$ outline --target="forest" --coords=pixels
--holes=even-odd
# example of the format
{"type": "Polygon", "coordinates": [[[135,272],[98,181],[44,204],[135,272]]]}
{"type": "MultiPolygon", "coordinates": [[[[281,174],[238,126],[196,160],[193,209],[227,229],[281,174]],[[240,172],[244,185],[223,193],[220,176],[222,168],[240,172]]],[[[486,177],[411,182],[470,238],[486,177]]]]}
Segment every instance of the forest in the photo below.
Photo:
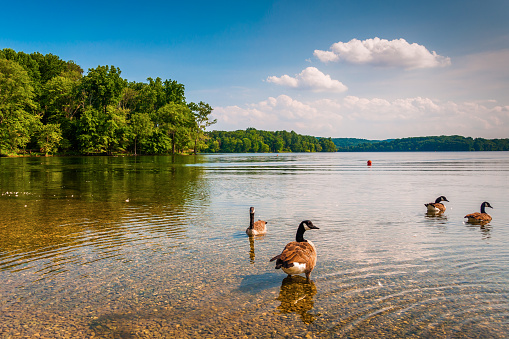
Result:
{"type": "Polygon", "coordinates": [[[65,61],[51,54],[17,52],[11,49],[2,49],[0,53],[0,155],[12,155],[35,152],[42,154],[81,154],[86,155],[105,154],[109,155],[125,153],[136,154],[161,154],[191,152],[197,153],[205,144],[205,129],[216,122],[209,118],[213,107],[201,101],[197,103],[186,102],[184,85],[170,79],[165,80],[148,78],[146,82],[130,82],[121,77],[121,70],[114,66],[100,66],[89,69],[85,76],[81,67],[72,61],[65,61]]]}
{"type": "Polygon", "coordinates": [[[339,151],[348,152],[399,152],[440,151],[509,151],[509,139],[494,139],[474,138],[455,135],[451,136],[437,136],[415,137],[398,139],[384,140],[383,141],[377,140],[370,141],[358,138],[359,142],[346,142],[341,139],[332,139],[339,151]]]}
{"type": "Polygon", "coordinates": [[[207,144],[205,150],[211,153],[238,153],[287,152],[334,152],[337,150],[331,138],[319,138],[311,136],[300,135],[293,131],[289,132],[285,131],[276,131],[274,132],[257,130],[253,128],[249,128],[245,130],[229,131],[217,131],[207,132],[208,138],[207,144]]]}

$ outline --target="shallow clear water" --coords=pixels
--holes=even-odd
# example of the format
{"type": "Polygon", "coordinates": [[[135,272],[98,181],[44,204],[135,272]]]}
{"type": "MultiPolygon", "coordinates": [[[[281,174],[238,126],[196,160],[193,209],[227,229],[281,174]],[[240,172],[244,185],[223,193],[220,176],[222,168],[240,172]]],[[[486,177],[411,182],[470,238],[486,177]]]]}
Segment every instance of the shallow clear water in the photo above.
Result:
{"type": "Polygon", "coordinates": [[[195,157],[100,157],[0,159],[0,336],[5,337],[222,337],[466,337],[505,338],[509,332],[509,152],[475,153],[376,153],[203,155],[195,157]],[[304,234],[317,246],[318,260],[309,284],[302,276],[289,279],[270,262],[294,236],[300,220],[309,219],[320,228],[304,234]],[[251,239],[244,234],[249,222],[249,206],[256,206],[256,217],[268,221],[268,235],[251,239]],[[489,201],[495,209],[486,211],[494,218],[488,225],[466,225],[463,215],[478,211],[482,201],[489,201]],[[445,214],[437,216],[426,215],[424,204],[435,200],[441,194],[449,199],[445,214]]]}

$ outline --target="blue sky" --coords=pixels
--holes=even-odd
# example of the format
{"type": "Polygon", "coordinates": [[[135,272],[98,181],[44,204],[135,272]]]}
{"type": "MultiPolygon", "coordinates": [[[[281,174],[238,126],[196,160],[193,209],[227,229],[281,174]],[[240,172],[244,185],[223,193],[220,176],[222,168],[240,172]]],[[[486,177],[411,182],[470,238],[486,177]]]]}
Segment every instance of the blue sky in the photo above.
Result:
{"type": "Polygon", "coordinates": [[[509,137],[509,4],[506,0],[464,1],[302,1],[298,0],[268,1],[167,1],[9,2],[2,5],[3,16],[0,22],[0,48],[11,48],[17,51],[51,53],[65,60],[73,60],[86,70],[102,65],[113,65],[121,69],[123,77],[131,81],[146,81],[147,77],[177,80],[185,85],[187,102],[205,101],[211,105],[218,122],[212,129],[231,130],[253,127],[266,130],[286,130],[314,136],[378,139],[431,135],[456,134],[473,137],[496,138],[509,137]]]}

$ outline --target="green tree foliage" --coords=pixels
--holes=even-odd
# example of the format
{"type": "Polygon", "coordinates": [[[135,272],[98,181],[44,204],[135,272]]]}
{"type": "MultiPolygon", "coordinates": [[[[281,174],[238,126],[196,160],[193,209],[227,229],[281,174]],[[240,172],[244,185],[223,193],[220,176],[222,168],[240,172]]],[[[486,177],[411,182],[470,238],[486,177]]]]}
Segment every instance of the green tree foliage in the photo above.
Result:
{"type": "Polygon", "coordinates": [[[249,128],[244,131],[241,130],[229,132],[221,131],[216,131],[208,132],[208,138],[205,151],[213,153],[234,153],[249,152],[256,153],[279,152],[335,152],[336,148],[331,139],[300,135],[295,132],[279,131],[273,132],[257,130],[253,128],[249,128]]]}
{"type": "Polygon", "coordinates": [[[152,135],[153,131],[153,123],[148,114],[139,112],[134,112],[136,113],[131,114],[129,124],[130,135],[134,141],[134,154],[137,155],[137,146],[138,142],[146,143],[148,138],[152,135]]]}
{"type": "Polygon", "coordinates": [[[397,152],[406,151],[406,152],[433,151],[509,151],[509,139],[493,139],[473,138],[454,135],[452,136],[438,136],[418,137],[398,139],[382,141],[366,142],[339,148],[339,151],[368,152],[397,152]]]}
{"type": "Polygon", "coordinates": [[[334,143],[331,139],[332,138],[320,138],[319,140],[322,151],[327,152],[333,152],[337,151],[337,149],[334,143]]]}
{"type": "Polygon", "coordinates": [[[197,151],[204,146],[204,129],[216,122],[208,118],[213,109],[204,102],[186,104],[185,86],[172,79],[148,78],[146,82],[129,82],[122,78],[120,69],[114,66],[100,66],[89,69],[85,76],[81,67],[72,61],[63,61],[57,56],[50,54],[16,52],[11,49],[2,49],[0,53],[1,70],[0,79],[0,112],[1,116],[0,135],[0,150],[7,153],[14,153],[24,148],[41,150],[45,153],[66,152],[81,154],[109,154],[125,152],[158,154],[197,151]]]}
{"type": "Polygon", "coordinates": [[[45,153],[46,155],[57,152],[60,143],[62,139],[62,132],[59,124],[46,124],[41,126],[38,136],[38,145],[40,146],[41,152],[45,153]]]}
{"type": "Polygon", "coordinates": [[[39,122],[39,116],[34,113],[37,106],[33,99],[35,95],[29,76],[25,69],[20,65],[13,61],[5,59],[0,59],[0,152],[13,153],[26,146],[32,135],[37,129],[39,122]]]}
{"type": "Polygon", "coordinates": [[[217,121],[216,119],[212,120],[210,118],[213,108],[209,105],[201,101],[197,104],[191,102],[188,106],[194,115],[194,117],[196,124],[193,126],[195,127],[192,131],[192,136],[194,143],[194,149],[193,147],[194,154],[197,154],[198,150],[205,146],[203,142],[206,140],[205,133],[205,129],[210,126],[216,123],[217,121]]]}
{"type": "Polygon", "coordinates": [[[104,153],[111,154],[115,152],[121,152],[125,150],[127,142],[128,128],[126,118],[127,114],[126,110],[110,105],[105,110],[88,107],[82,114],[78,123],[78,138],[80,149],[87,154],[100,154],[104,153]]]}
{"type": "Polygon", "coordinates": [[[89,69],[88,74],[82,78],[79,89],[83,94],[86,104],[91,106],[97,109],[101,109],[105,111],[108,105],[117,105],[119,102],[124,88],[127,84],[125,80],[120,77],[121,72],[120,69],[113,66],[98,66],[96,69],[89,69]]]}
{"type": "Polygon", "coordinates": [[[159,109],[157,111],[154,119],[158,128],[170,137],[172,145],[172,155],[178,150],[181,151],[191,140],[191,133],[195,124],[194,117],[190,109],[186,105],[173,102],[169,102],[159,109]]]}
{"type": "Polygon", "coordinates": [[[30,55],[23,52],[16,52],[11,49],[3,49],[0,53],[0,58],[16,62],[19,65],[26,71],[28,75],[31,80],[31,86],[35,95],[38,95],[40,90],[41,84],[41,75],[39,70],[39,66],[36,60],[33,59],[30,55]]]}

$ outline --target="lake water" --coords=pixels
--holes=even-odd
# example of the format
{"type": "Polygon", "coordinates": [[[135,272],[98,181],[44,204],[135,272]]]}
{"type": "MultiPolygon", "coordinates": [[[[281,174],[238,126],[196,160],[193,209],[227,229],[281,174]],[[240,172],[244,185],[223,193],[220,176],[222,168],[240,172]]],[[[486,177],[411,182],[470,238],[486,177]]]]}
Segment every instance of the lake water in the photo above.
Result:
{"type": "Polygon", "coordinates": [[[409,337],[432,338],[507,338],[509,331],[509,152],[467,153],[352,153],[207,155],[179,157],[0,158],[0,338],[63,338],[213,337],[394,338],[409,337]],[[309,218],[319,228],[304,235],[317,246],[318,260],[308,284],[303,276],[289,279],[269,261],[294,239],[299,222],[309,218]],[[246,236],[250,206],[256,207],[256,218],[268,221],[268,235],[252,239],[246,236]],[[463,215],[479,211],[482,201],[489,201],[494,208],[487,211],[494,219],[487,225],[466,225],[463,215]],[[442,195],[449,199],[444,215],[428,216],[424,205],[442,195]]]}

